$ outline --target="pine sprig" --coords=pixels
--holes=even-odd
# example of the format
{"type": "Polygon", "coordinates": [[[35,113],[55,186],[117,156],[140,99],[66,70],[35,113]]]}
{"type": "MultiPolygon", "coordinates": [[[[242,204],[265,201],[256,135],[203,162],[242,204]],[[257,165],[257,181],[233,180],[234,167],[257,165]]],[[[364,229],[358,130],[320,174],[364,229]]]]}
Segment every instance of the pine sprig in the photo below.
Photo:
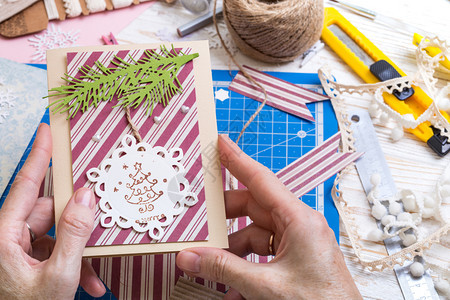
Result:
{"type": "Polygon", "coordinates": [[[110,101],[117,95],[118,102],[117,106],[137,108],[142,105],[146,105],[146,113],[151,115],[156,104],[161,102],[165,107],[174,95],[182,92],[182,87],[177,77],[178,70],[188,62],[199,56],[197,53],[187,55],[181,52],[177,52],[174,48],[170,51],[165,47],[161,45],[161,55],[153,50],[145,50],[145,57],[136,61],[130,57],[133,63],[128,63],[116,55],[112,63],[115,67],[108,68],[99,62],[95,62],[96,70],[91,66],[83,66],[78,69],[82,74],[79,79],[67,74],[63,78],[68,84],[49,90],[50,94],[46,97],[62,97],[49,105],[54,113],[69,112],[69,118],[73,118],[80,109],[84,113],[92,106],[96,107],[103,101],[110,101]]]}

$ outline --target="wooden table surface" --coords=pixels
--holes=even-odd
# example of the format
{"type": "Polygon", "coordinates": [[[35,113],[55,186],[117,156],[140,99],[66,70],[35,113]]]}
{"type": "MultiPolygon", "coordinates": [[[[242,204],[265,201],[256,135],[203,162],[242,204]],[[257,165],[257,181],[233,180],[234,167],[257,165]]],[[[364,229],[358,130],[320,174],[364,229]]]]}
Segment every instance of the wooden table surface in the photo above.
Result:
{"type": "MultiPolygon", "coordinates": [[[[430,193],[434,191],[436,182],[446,166],[450,163],[450,155],[440,158],[424,143],[411,134],[406,133],[404,138],[394,144],[389,137],[391,124],[380,124],[379,120],[374,120],[374,125],[397,188],[430,193]]],[[[429,32],[434,33],[450,42],[450,0],[430,0],[426,1],[412,0],[380,0],[376,1],[362,0],[347,0],[353,3],[399,19],[429,32]]],[[[412,44],[412,33],[408,35],[403,34],[332,4],[325,0],[325,6],[334,6],[407,74],[413,74],[418,71],[415,59],[415,48],[412,44]]],[[[364,270],[359,263],[353,261],[354,255],[346,232],[341,223],[340,236],[340,244],[350,270],[364,299],[404,299],[393,271],[374,273],[364,270]]],[[[326,45],[323,50],[304,66],[300,69],[298,60],[284,64],[267,64],[256,61],[237,52],[236,59],[241,63],[267,71],[278,71],[316,73],[321,66],[328,66],[338,82],[350,84],[363,83],[343,61],[326,45]]],[[[346,200],[356,207],[353,211],[360,224],[360,232],[362,236],[373,226],[368,204],[358,176],[354,170],[345,178],[341,186],[345,193],[346,200]]],[[[144,16],[137,19],[116,36],[120,43],[138,42],[142,43],[155,41],[145,24],[153,20],[144,16]]],[[[448,235],[441,244],[429,254],[429,259],[447,269],[450,265],[450,239],[448,235]]],[[[231,63],[224,51],[220,47],[212,50],[212,67],[216,69],[228,69],[231,63]]],[[[346,96],[345,101],[348,108],[367,108],[372,98],[367,96],[346,96]]],[[[384,245],[367,245],[374,258],[385,255],[384,245]]],[[[185,23],[177,14],[175,19],[167,21],[171,31],[178,20],[178,26],[185,23]]],[[[440,76],[450,78],[447,74],[440,74],[440,76]]],[[[446,209],[450,209],[450,204],[446,203],[446,209]]],[[[173,9],[167,5],[166,10],[173,9]]]]}
{"type": "MultiPolygon", "coordinates": [[[[427,145],[408,132],[399,142],[393,143],[389,136],[393,124],[380,124],[379,120],[374,120],[375,128],[396,185],[398,189],[409,189],[431,194],[435,188],[436,181],[450,161],[450,154],[443,158],[438,157],[427,145]]],[[[371,1],[367,0],[353,0],[352,3],[359,5],[398,19],[429,32],[435,33],[442,39],[450,40],[450,29],[449,24],[450,0],[409,1],[405,0],[390,1],[386,0],[371,1]]],[[[415,48],[412,44],[412,33],[407,35],[393,31],[389,28],[325,1],[325,6],[334,6],[406,73],[411,75],[418,71],[415,58],[415,48]]],[[[346,232],[341,223],[340,236],[340,244],[350,270],[364,299],[404,299],[393,271],[374,273],[364,270],[359,263],[353,261],[354,255],[346,232]]],[[[265,64],[247,57],[236,51],[235,56],[238,62],[267,71],[278,71],[316,73],[320,67],[327,65],[339,82],[350,84],[364,83],[353,72],[327,45],[323,50],[304,66],[300,69],[298,60],[284,64],[265,64]]],[[[158,12],[145,13],[118,34],[119,43],[145,42],[154,42],[164,37],[160,30],[155,36],[156,29],[149,27],[156,15],[164,14],[167,24],[182,25],[192,16],[187,15],[185,10],[157,4],[155,8],[158,12]]],[[[374,224],[370,214],[369,207],[358,176],[354,170],[345,179],[341,186],[345,193],[346,200],[356,207],[352,211],[360,224],[360,234],[364,237],[374,224]]],[[[448,269],[450,260],[450,242],[448,236],[437,250],[430,253],[432,261],[448,269]]],[[[222,48],[218,46],[211,50],[213,69],[229,69],[232,64],[222,48]]],[[[348,108],[367,108],[372,98],[367,96],[346,96],[345,101],[348,108]]],[[[386,255],[384,245],[371,243],[367,245],[372,259],[386,255]]],[[[191,39],[207,37],[214,43],[214,33],[209,29],[209,35],[197,33],[192,35],[191,39]]],[[[173,40],[176,36],[167,32],[164,36],[173,40]]],[[[222,26],[222,33],[226,34],[226,29],[222,26]]],[[[447,202],[446,209],[450,208],[447,202]]]]}

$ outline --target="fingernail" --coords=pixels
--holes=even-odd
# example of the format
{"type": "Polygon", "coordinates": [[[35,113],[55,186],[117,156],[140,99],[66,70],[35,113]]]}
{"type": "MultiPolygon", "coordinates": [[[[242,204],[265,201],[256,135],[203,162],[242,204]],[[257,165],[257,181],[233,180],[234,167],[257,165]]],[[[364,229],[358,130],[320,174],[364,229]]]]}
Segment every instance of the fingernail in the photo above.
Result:
{"type": "Polygon", "coordinates": [[[105,287],[103,283],[100,278],[97,278],[97,283],[99,288],[101,289],[105,289],[105,287]]]}
{"type": "Polygon", "coordinates": [[[187,251],[183,251],[178,254],[178,267],[180,268],[184,271],[195,273],[199,273],[200,271],[200,263],[201,257],[197,254],[193,252],[187,251]]]}
{"type": "Polygon", "coordinates": [[[78,190],[75,195],[75,203],[91,208],[93,208],[93,201],[91,200],[92,196],[92,192],[88,189],[80,189],[82,190],[78,190]]]}

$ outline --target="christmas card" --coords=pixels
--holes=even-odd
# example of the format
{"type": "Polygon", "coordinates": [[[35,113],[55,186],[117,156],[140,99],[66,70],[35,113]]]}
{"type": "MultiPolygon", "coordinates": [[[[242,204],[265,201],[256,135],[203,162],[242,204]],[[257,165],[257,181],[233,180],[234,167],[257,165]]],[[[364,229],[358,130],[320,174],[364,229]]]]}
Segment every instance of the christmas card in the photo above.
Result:
{"type": "Polygon", "coordinates": [[[94,229],[85,251],[84,256],[108,256],[171,252],[194,246],[227,247],[227,238],[221,174],[217,146],[217,133],[208,44],[204,41],[167,44],[103,46],[59,49],[47,51],[50,119],[53,139],[53,154],[55,217],[57,223],[67,202],[75,190],[82,187],[89,187],[94,191],[97,203],[94,229]]]}

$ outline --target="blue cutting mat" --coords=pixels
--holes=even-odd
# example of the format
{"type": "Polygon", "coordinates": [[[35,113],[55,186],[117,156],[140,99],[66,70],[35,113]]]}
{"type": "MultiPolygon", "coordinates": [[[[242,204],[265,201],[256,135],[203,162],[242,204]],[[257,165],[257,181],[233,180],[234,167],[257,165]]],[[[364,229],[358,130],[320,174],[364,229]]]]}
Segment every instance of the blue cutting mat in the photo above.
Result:
{"type": "MultiPolygon", "coordinates": [[[[247,154],[273,171],[277,172],[303,155],[337,132],[337,122],[333,110],[329,101],[307,104],[316,122],[307,121],[266,105],[261,112],[247,129],[240,141],[239,145],[247,154]]],[[[228,133],[232,140],[236,140],[244,124],[256,110],[260,103],[254,100],[228,90],[228,86],[237,72],[212,70],[214,85],[217,122],[219,133],[228,133]]],[[[301,200],[315,209],[324,213],[330,227],[334,230],[337,240],[339,240],[339,217],[331,198],[331,188],[333,184],[334,176],[322,185],[303,196],[301,200]]],[[[296,84],[321,92],[320,82],[316,74],[287,73],[269,72],[274,76],[296,84]]],[[[28,155],[35,137],[35,133],[0,200],[0,208],[8,193],[10,186],[26,159],[28,155]]],[[[102,298],[94,298],[88,295],[83,289],[79,288],[74,299],[116,299],[109,290],[102,298]]],[[[49,114],[47,110],[43,117],[42,122],[49,123],[49,114]]],[[[46,65],[36,65],[45,69],[46,65]]],[[[54,235],[54,229],[49,233],[54,235]]]]}
{"type": "MultiPolygon", "coordinates": [[[[330,101],[307,104],[316,122],[308,121],[266,105],[246,130],[238,144],[244,152],[273,171],[276,172],[285,167],[320,144],[338,131],[337,121],[333,110],[330,101]]],[[[260,103],[259,102],[227,89],[237,72],[213,70],[213,75],[217,122],[219,133],[228,133],[232,140],[236,140],[243,126],[256,110],[260,103]]],[[[324,214],[330,227],[334,230],[336,238],[339,242],[339,217],[331,197],[331,190],[334,180],[334,176],[323,184],[304,195],[301,200],[313,208],[324,214]]],[[[287,81],[313,90],[322,93],[320,82],[317,74],[311,74],[276,72],[269,72],[271,75],[287,81]]]]}

